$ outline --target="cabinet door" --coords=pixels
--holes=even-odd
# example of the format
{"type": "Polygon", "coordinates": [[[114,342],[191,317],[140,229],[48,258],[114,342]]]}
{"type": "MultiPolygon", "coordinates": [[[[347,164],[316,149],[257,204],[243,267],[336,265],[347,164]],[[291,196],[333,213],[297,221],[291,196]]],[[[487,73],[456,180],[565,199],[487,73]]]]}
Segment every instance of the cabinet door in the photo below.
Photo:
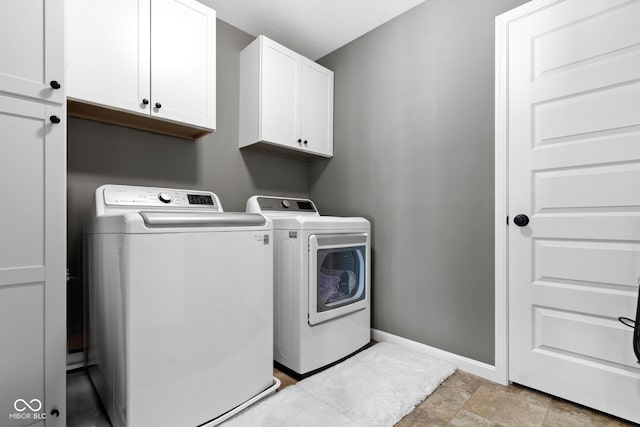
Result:
{"type": "Polygon", "coordinates": [[[328,157],[333,156],[333,72],[305,58],[302,62],[300,119],[301,136],[303,140],[303,149],[328,157]]]}
{"type": "Polygon", "coordinates": [[[260,109],[262,122],[260,140],[275,144],[298,148],[302,145],[296,141],[301,138],[299,131],[299,62],[300,56],[294,52],[263,37],[262,59],[261,92],[262,96],[260,109]]]}
{"type": "Polygon", "coordinates": [[[67,96],[74,99],[107,106],[136,113],[149,115],[150,105],[143,103],[143,99],[150,100],[150,52],[149,48],[150,26],[149,16],[150,10],[150,0],[116,0],[102,1],[66,0],[66,30],[67,76],[68,81],[67,96]]]}
{"type": "Polygon", "coordinates": [[[64,76],[63,43],[63,10],[64,0],[22,0],[18,1],[3,2],[0,17],[0,83],[0,91],[60,103],[64,102],[64,96],[61,90],[52,88],[50,81],[56,81],[62,85],[64,76]]]}
{"type": "Polygon", "coordinates": [[[151,16],[151,76],[152,116],[168,120],[189,124],[208,129],[214,129],[216,116],[216,40],[215,11],[193,0],[153,0],[151,16]]]}
{"type": "Polygon", "coordinates": [[[65,120],[64,107],[0,96],[0,125],[3,135],[0,151],[0,199],[6,202],[0,215],[0,337],[3,349],[0,353],[0,412],[16,426],[32,425],[47,413],[47,426],[63,426],[65,418],[65,243],[66,239],[65,194],[66,159],[64,123],[53,124],[48,117],[55,115],[65,120]],[[50,415],[53,408],[59,411],[59,417],[50,415]]]}

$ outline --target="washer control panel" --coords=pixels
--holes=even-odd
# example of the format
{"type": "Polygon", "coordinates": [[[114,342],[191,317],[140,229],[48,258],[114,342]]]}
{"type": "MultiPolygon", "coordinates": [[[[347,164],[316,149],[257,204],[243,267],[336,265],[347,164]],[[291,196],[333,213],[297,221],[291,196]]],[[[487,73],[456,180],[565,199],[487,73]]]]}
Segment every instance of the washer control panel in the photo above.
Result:
{"type": "Polygon", "coordinates": [[[204,191],[198,191],[129,186],[109,185],[104,187],[104,204],[108,206],[131,207],[139,206],[154,207],[202,208],[214,210],[219,210],[219,205],[216,195],[212,193],[204,191]]]}
{"type": "Polygon", "coordinates": [[[257,201],[259,206],[262,211],[280,211],[303,212],[308,212],[313,213],[317,212],[315,206],[311,200],[306,199],[284,198],[268,197],[258,196],[257,201]]]}

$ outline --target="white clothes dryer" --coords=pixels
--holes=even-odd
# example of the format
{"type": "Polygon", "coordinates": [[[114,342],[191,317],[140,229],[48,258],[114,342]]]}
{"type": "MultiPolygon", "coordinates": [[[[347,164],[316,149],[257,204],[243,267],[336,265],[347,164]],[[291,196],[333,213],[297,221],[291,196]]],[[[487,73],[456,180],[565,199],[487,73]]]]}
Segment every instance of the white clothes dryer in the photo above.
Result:
{"type": "Polygon", "coordinates": [[[355,352],[368,344],[370,340],[370,223],[366,218],[320,216],[312,200],[266,196],[253,196],[247,202],[247,212],[261,213],[273,221],[274,233],[274,360],[298,374],[304,375],[337,361],[355,352]]]}
{"type": "Polygon", "coordinates": [[[275,390],[279,382],[273,378],[272,298],[273,254],[271,221],[259,214],[224,213],[217,196],[212,192],[113,185],[104,185],[95,190],[94,212],[85,233],[88,298],[88,369],[90,377],[114,426],[211,426],[219,423],[255,401],[275,390]]]}

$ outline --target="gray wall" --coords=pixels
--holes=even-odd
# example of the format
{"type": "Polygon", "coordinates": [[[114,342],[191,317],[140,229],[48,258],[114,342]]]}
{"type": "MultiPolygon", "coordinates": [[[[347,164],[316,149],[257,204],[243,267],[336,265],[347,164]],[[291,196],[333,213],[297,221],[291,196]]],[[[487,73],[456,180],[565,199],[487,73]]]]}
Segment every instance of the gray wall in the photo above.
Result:
{"type": "MultiPolygon", "coordinates": [[[[217,129],[215,133],[201,138],[194,142],[81,119],[69,118],[68,129],[68,263],[73,277],[80,277],[82,227],[90,213],[94,189],[105,183],[158,186],[208,190],[217,193],[226,211],[244,211],[247,198],[257,193],[308,197],[308,163],[255,152],[238,150],[238,106],[239,52],[255,38],[219,20],[217,26],[217,129]]],[[[75,280],[69,291],[70,329],[74,319],[81,318],[79,299],[79,281],[75,280]]]]}
{"type": "Polygon", "coordinates": [[[312,163],[310,174],[310,196],[326,214],[366,216],[373,223],[373,327],[384,331],[491,364],[494,360],[494,177],[494,16],[526,2],[522,0],[428,0],[415,8],[318,61],[335,72],[334,159],[312,163]]]}

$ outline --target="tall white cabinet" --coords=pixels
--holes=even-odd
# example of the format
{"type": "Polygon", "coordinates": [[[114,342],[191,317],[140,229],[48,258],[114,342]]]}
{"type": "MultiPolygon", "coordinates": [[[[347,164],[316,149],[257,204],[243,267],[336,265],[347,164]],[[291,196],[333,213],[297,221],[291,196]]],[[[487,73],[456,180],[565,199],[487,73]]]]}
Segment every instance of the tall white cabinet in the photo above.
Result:
{"type": "Polygon", "coordinates": [[[254,146],[306,157],[333,157],[333,99],[334,77],[333,72],[264,36],[260,36],[240,53],[240,111],[239,148],[254,146]]]}
{"type": "Polygon", "coordinates": [[[66,115],[64,102],[63,29],[63,0],[5,2],[0,15],[0,102],[0,198],[2,205],[0,216],[0,363],[0,424],[11,426],[65,426],[66,342],[66,300],[65,279],[66,235],[66,115]]]}
{"type": "Polygon", "coordinates": [[[70,114],[81,116],[93,112],[95,116],[90,118],[142,129],[160,131],[171,129],[192,128],[193,137],[213,131],[216,126],[216,15],[214,10],[194,0],[103,0],[99,1],[67,0],[66,5],[68,96],[71,101],[69,107],[70,114]]]}

